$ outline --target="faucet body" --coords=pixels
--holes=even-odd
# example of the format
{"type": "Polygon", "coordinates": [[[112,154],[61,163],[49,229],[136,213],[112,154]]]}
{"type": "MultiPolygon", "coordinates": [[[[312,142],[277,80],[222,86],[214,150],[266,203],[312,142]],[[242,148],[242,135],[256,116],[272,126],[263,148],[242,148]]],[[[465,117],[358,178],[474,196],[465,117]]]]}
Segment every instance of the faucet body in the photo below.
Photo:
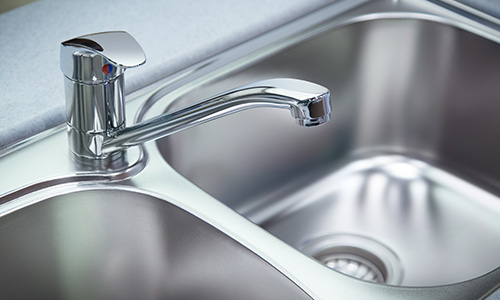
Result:
{"type": "Polygon", "coordinates": [[[140,45],[127,32],[105,32],[81,36],[61,43],[60,61],[61,69],[64,74],[66,101],[66,121],[68,126],[69,148],[76,156],[94,159],[100,159],[108,156],[102,152],[102,145],[109,137],[111,132],[122,130],[125,126],[124,73],[126,68],[135,67],[145,63],[146,57],[140,45]]]}
{"type": "Polygon", "coordinates": [[[138,66],[145,62],[145,55],[138,43],[131,36],[124,32],[107,32],[83,36],[63,42],[61,46],[61,68],[65,76],[66,104],[66,116],[70,149],[77,157],[98,160],[107,158],[129,147],[160,138],[179,131],[240,111],[257,107],[273,107],[289,109],[300,126],[315,126],[329,121],[331,109],[329,91],[325,87],[302,80],[283,78],[265,80],[242,86],[207,99],[188,107],[164,114],[129,127],[125,127],[125,111],[123,75],[126,68],[138,66]]]}

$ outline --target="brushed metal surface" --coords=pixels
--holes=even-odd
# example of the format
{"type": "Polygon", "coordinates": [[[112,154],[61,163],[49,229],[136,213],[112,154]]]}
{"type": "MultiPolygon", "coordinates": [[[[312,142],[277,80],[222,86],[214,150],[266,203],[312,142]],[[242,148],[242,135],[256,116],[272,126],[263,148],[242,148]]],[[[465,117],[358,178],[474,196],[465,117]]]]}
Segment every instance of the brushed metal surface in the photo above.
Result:
{"type": "Polygon", "coordinates": [[[265,261],[246,248],[210,225],[164,200],[141,192],[101,188],[68,193],[48,198],[0,217],[0,277],[1,281],[0,298],[5,299],[267,299],[310,299],[308,295],[265,261]]]}
{"type": "Polygon", "coordinates": [[[309,239],[328,234],[353,233],[379,240],[397,253],[405,268],[404,286],[428,286],[458,282],[477,277],[500,266],[500,216],[499,204],[500,186],[500,141],[497,137],[500,133],[500,100],[500,45],[453,26],[423,19],[401,18],[384,18],[355,23],[332,30],[271,57],[229,77],[187,94],[169,109],[184,105],[231,86],[272,77],[293,77],[320,83],[332,91],[333,114],[330,123],[316,129],[298,128],[280,111],[249,111],[168,137],[157,143],[165,158],[177,171],[215,197],[256,222],[295,247],[309,239]],[[355,172],[351,169],[357,164],[365,166],[355,172]],[[332,176],[335,180],[319,185],[332,176]]]}

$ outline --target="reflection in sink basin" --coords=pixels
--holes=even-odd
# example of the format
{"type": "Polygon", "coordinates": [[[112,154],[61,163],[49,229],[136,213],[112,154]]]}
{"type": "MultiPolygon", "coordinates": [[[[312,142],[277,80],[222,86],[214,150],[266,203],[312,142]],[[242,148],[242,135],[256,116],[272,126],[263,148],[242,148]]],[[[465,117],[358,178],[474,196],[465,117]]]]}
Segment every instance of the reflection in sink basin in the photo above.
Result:
{"type": "Polygon", "coordinates": [[[244,299],[310,299],[306,294],[279,272],[253,253],[218,230],[190,214],[163,200],[146,194],[116,189],[105,189],[74,192],[49,198],[0,217],[0,276],[2,283],[0,298],[5,299],[244,299]]]}
{"type": "MultiPolygon", "coordinates": [[[[286,112],[267,110],[248,111],[170,136],[157,142],[161,153],[176,170],[218,199],[251,219],[293,246],[307,252],[316,241],[340,236],[361,237],[352,245],[344,245],[343,251],[360,247],[358,253],[343,253],[356,256],[360,265],[380,265],[381,258],[371,258],[373,250],[365,249],[361,240],[371,240],[394,254],[396,266],[381,266],[380,269],[396,269],[390,280],[384,279],[385,283],[409,286],[429,286],[463,281],[479,276],[500,266],[500,183],[499,136],[500,53],[498,44],[451,26],[420,19],[381,19],[352,24],[331,31],[259,63],[232,76],[186,95],[173,106],[180,107],[234,86],[271,77],[290,77],[304,79],[324,85],[332,91],[333,113],[331,122],[319,128],[300,128],[291,122],[286,112]]],[[[334,246],[319,245],[315,251],[323,252],[334,246]]],[[[307,253],[318,258],[326,253],[307,253]]]]}

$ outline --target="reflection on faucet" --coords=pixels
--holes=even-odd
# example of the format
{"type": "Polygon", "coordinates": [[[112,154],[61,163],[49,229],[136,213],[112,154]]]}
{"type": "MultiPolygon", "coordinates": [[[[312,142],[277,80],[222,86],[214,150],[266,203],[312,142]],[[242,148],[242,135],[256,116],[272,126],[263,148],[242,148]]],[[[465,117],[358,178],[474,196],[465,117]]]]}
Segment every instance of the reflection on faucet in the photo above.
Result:
{"type": "Polygon", "coordinates": [[[314,126],[322,124],[328,121],[331,110],[329,98],[329,92],[326,88],[306,81],[282,78],[266,80],[243,86],[226,92],[185,108],[166,114],[157,117],[118,131],[112,132],[110,138],[103,143],[103,152],[108,153],[139,144],[151,140],[157,139],[188,128],[243,110],[259,107],[273,107],[289,109],[299,125],[304,126],[314,126]]]}
{"type": "Polygon", "coordinates": [[[160,138],[185,129],[243,110],[259,107],[273,107],[289,109],[300,126],[315,126],[327,122],[330,118],[331,107],[329,90],[324,87],[307,81],[284,78],[264,80],[228,91],[185,108],[153,118],[130,127],[125,127],[125,113],[123,75],[126,68],[139,66],[145,62],[145,56],[140,46],[127,32],[107,32],[83,36],[63,42],[61,48],[61,69],[65,75],[68,129],[70,149],[79,158],[104,159],[129,147],[160,138]]]}

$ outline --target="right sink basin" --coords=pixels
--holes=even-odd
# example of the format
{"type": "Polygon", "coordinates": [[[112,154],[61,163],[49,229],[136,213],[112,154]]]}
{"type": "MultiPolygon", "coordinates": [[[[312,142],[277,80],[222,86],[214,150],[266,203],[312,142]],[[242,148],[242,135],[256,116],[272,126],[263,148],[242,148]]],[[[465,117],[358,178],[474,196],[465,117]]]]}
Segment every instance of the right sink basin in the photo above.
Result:
{"type": "Polygon", "coordinates": [[[290,77],[308,80],[324,85],[332,91],[333,114],[330,123],[316,128],[297,127],[285,111],[266,109],[246,111],[158,140],[160,151],[168,163],[181,174],[218,199],[299,250],[336,270],[364,280],[403,286],[432,286],[460,282],[480,276],[500,266],[500,139],[500,100],[500,46],[494,42],[449,25],[422,19],[392,18],[364,21],[336,28],[299,44],[224,79],[198,89],[180,98],[170,109],[198,101],[224,90],[250,82],[275,77],[290,77]]]}

